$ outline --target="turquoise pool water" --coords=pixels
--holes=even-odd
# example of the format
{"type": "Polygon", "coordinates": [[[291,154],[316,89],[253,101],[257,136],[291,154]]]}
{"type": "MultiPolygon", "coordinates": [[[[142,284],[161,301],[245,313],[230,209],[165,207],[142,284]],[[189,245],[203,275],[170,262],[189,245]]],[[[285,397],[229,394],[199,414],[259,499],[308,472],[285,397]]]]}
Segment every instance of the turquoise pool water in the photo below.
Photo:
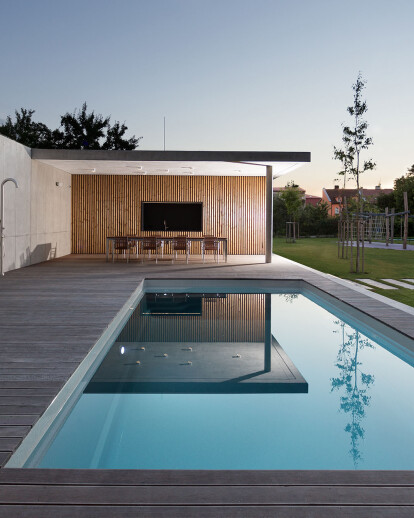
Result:
{"type": "Polygon", "coordinates": [[[301,293],[271,294],[171,294],[167,291],[143,299],[36,466],[45,468],[212,469],[414,469],[414,386],[413,355],[408,350],[402,360],[394,345],[362,324],[338,312],[340,318],[301,293]]]}

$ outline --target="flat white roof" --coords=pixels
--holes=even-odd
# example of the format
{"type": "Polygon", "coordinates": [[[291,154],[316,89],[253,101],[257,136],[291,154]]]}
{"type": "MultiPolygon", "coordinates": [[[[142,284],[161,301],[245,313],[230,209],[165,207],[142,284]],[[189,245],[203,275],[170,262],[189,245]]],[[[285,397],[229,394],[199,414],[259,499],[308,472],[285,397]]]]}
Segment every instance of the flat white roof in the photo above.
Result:
{"type": "Polygon", "coordinates": [[[233,151],[160,151],[76,150],[54,150],[32,149],[32,158],[72,174],[169,175],[237,176],[266,176],[266,165],[272,165],[274,176],[279,176],[293,170],[303,164],[310,161],[310,153],[305,152],[255,152],[233,151]]]}

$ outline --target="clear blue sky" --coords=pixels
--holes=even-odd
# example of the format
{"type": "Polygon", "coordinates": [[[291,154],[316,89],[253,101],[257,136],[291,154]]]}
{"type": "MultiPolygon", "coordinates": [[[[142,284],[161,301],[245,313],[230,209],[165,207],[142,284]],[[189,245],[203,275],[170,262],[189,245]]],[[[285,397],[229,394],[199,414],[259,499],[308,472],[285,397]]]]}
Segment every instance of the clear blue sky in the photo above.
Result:
{"type": "Polygon", "coordinates": [[[167,122],[166,149],[291,150],[312,152],[312,163],[278,180],[277,186],[292,178],[312,194],[319,194],[323,186],[332,188],[338,164],[332,160],[332,146],[341,142],[341,122],[347,121],[346,107],[352,102],[352,85],[360,70],[367,81],[368,120],[374,143],[370,154],[379,166],[363,178],[362,185],[369,188],[381,180],[384,188],[414,163],[414,0],[217,0],[0,0],[0,71],[0,119],[22,106],[36,109],[35,117],[54,127],[59,125],[59,115],[79,107],[85,100],[91,109],[127,123],[131,134],[143,137],[141,149],[163,149],[163,115],[167,122]]]}

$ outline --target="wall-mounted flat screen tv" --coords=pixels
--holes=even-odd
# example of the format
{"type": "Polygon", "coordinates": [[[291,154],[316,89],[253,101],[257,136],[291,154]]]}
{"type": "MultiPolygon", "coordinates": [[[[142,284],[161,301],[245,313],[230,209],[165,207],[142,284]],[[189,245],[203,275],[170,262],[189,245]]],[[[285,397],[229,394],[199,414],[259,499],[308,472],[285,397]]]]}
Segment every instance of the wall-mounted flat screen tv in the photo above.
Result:
{"type": "Polygon", "coordinates": [[[203,203],[171,202],[167,203],[161,202],[142,202],[141,227],[142,231],[184,231],[201,232],[203,223],[203,203]]]}

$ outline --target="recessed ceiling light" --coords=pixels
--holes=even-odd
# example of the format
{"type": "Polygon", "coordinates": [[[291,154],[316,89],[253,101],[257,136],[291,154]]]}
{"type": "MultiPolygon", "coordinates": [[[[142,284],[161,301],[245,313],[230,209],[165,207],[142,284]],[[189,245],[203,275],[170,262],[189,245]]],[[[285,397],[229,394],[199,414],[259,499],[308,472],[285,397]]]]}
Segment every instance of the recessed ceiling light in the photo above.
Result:
{"type": "Polygon", "coordinates": [[[85,172],[89,172],[92,173],[96,172],[96,168],[77,168],[79,169],[75,169],[75,171],[85,172]]]}

